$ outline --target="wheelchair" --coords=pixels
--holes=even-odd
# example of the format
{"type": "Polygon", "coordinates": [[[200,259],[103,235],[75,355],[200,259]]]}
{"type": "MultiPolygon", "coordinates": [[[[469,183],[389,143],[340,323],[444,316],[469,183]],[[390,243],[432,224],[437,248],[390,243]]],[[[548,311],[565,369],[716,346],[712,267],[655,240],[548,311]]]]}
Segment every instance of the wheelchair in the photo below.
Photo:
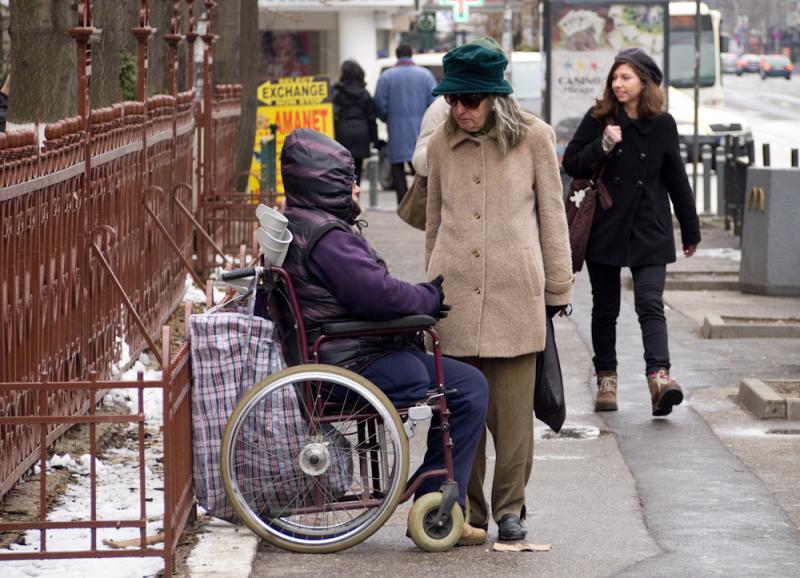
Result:
{"type": "Polygon", "coordinates": [[[227,496],[240,519],[264,541],[287,550],[302,553],[329,553],[349,548],[367,539],[387,521],[399,503],[410,499],[425,478],[444,477],[440,492],[424,494],[415,501],[408,516],[408,534],[420,549],[432,552],[449,550],[460,539],[464,520],[453,470],[452,445],[448,422],[447,397],[456,392],[445,388],[441,351],[432,316],[409,316],[386,322],[349,322],[324,325],[309,354],[300,306],[289,274],[280,267],[254,267],[221,274],[224,281],[256,276],[259,295],[265,295],[255,313],[273,320],[288,368],[265,378],[242,397],[228,420],[221,448],[221,472],[227,496]],[[395,407],[377,386],[352,371],[318,362],[320,346],[327,341],[350,337],[414,334],[425,331],[432,339],[437,385],[413,406],[395,407]],[[418,423],[431,419],[437,413],[444,450],[444,467],[409,480],[409,439],[418,423]]]}

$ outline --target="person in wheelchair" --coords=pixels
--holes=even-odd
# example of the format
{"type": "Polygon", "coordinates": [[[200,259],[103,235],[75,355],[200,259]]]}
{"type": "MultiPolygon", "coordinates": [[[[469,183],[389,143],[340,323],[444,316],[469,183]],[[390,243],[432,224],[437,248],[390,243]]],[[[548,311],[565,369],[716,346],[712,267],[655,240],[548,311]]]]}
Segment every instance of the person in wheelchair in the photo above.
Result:
{"type": "MultiPolygon", "coordinates": [[[[409,284],[391,276],[386,265],[362,235],[356,220],[360,213],[358,198],[360,190],[355,181],[354,162],[349,152],[335,141],[312,129],[296,129],[285,140],[281,155],[283,181],[286,197],[286,213],[293,238],[283,265],[291,276],[303,314],[309,348],[319,336],[324,323],[368,320],[383,321],[410,315],[427,315],[437,318],[445,317],[450,307],[445,304],[441,277],[430,283],[409,284]]],[[[426,392],[436,386],[434,358],[425,351],[419,339],[413,336],[372,336],[345,338],[324,342],[320,349],[320,361],[352,370],[368,379],[384,392],[394,405],[409,405],[425,398],[426,392]]],[[[458,503],[465,509],[467,487],[478,443],[484,430],[488,399],[488,384],[482,373],[471,365],[443,357],[445,380],[448,389],[457,391],[447,399],[455,479],[458,485],[458,503]]],[[[438,417],[436,413],[430,428],[424,460],[414,476],[444,466],[444,452],[440,432],[436,431],[438,417]]],[[[486,540],[486,532],[464,523],[459,545],[483,544],[486,540]]],[[[439,491],[443,479],[434,477],[423,481],[415,496],[439,491]]]]}

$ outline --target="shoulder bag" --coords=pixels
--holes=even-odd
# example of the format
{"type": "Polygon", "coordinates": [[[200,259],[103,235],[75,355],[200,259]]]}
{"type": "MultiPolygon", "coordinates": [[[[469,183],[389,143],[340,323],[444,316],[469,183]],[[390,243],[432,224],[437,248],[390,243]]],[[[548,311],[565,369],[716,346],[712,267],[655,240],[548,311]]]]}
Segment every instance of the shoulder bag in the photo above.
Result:
{"type": "Polygon", "coordinates": [[[572,254],[572,263],[573,273],[581,270],[583,265],[598,198],[601,206],[606,211],[614,204],[602,180],[601,181],[606,165],[605,161],[594,176],[589,179],[573,179],[570,187],[570,191],[566,203],[566,209],[569,232],[569,238],[572,254]]]}
{"type": "Polygon", "coordinates": [[[400,203],[397,209],[397,213],[402,220],[413,227],[424,231],[426,223],[427,187],[427,178],[419,174],[416,174],[411,186],[406,193],[400,203]]]}

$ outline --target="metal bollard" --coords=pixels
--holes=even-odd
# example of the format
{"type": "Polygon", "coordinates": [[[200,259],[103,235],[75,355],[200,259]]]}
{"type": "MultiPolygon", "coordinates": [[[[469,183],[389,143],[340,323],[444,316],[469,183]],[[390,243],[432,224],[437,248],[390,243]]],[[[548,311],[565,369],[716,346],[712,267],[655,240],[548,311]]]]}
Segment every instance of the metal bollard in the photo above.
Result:
{"type": "MultiPolygon", "coordinates": [[[[725,148],[718,148],[715,150],[716,156],[716,168],[715,172],[717,188],[717,207],[716,216],[726,216],[726,181],[725,177],[726,169],[726,152],[725,148]]],[[[726,218],[726,230],[729,230],[730,226],[726,218]]]]}
{"type": "Polygon", "coordinates": [[[376,208],[378,205],[378,154],[372,153],[367,162],[367,171],[370,189],[369,196],[369,208],[376,208]]]}
{"type": "Polygon", "coordinates": [[[762,158],[764,167],[770,167],[771,165],[770,151],[770,147],[769,143],[763,143],[762,148],[762,158]]]}
{"type": "Polygon", "coordinates": [[[799,152],[797,148],[793,148],[792,150],[791,148],[791,165],[792,167],[796,167],[800,166],[799,157],[798,152],[799,152]]]}
{"type": "Polygon", "coordinates": [[[704,201],[703,210],[704,214],[711,214],[711,193],[712,155],[711,148],[704,146],[701,151],[701,155],[703,170],[703,203],[704,201]]]}

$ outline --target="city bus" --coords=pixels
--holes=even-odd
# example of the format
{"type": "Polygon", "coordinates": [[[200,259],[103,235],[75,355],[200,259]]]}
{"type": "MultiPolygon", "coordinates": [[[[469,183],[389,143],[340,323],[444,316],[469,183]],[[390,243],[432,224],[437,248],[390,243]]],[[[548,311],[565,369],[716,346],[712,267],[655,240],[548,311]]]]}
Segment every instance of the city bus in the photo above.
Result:
{"type": "MultiPolygon", "coordinates": [[[[669,72],[668,85],[679,90],[694,100],[694,60],[696,3],[692,1],[669,2],[669,72]]],[[[721,78],[720,33],[721,12],[711,9],[704,3],[700,4],[700,50],[699,101],[702,106],[722,106],[723,94],[721,78]]]]}

